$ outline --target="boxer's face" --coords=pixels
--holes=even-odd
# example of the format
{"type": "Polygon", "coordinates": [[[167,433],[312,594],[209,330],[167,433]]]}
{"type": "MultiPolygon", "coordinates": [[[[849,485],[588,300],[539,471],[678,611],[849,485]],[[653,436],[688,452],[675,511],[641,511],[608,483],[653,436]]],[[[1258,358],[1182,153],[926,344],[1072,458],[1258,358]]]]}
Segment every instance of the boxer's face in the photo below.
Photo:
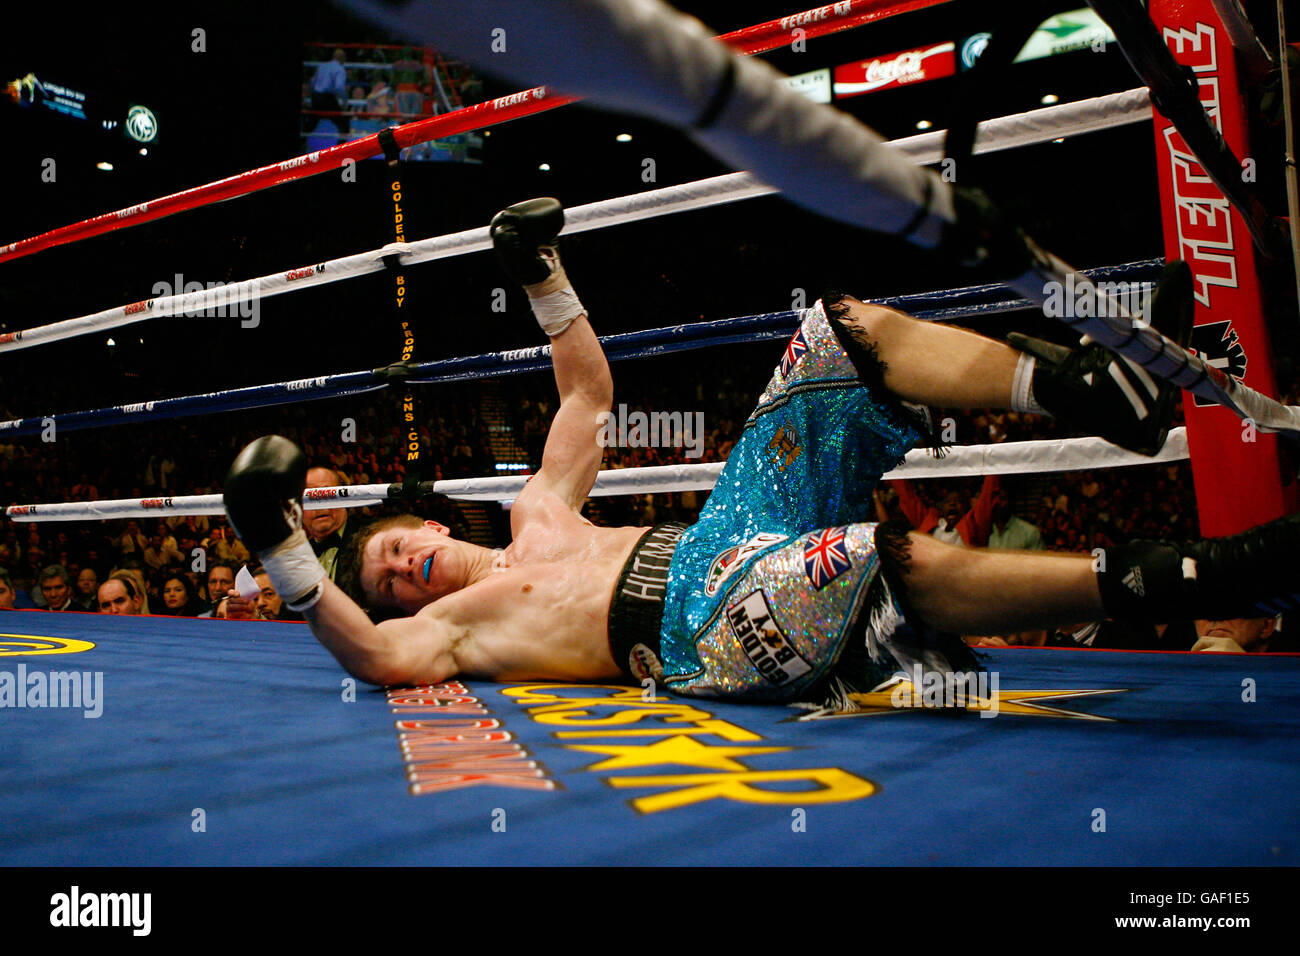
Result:
{"type": "Polygon", "coordinates": [[[465,544],[449,536],[447,527],[433,521],[425,521],[420,527],[394,527],[374,535],[365,545],[360,582],[369,602],[378,606],[398,608],[411,615],[432,602],[463,587],[467,578],[469,567],[465,544]]]}

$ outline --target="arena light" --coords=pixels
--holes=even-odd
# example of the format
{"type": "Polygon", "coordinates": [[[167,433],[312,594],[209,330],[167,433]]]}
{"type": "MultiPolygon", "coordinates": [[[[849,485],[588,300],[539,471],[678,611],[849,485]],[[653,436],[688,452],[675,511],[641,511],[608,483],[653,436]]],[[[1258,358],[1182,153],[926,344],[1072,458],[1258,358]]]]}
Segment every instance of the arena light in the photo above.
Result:
{"type": "Polygon", "coordinates": [[[1047,93],[1041,99],[1041,103],[1045,105],[1053,105],[1059,102],[1059,96],[1052,93],[1047,93]]]}
{"type": "Polygon", "coordinates": [[[616,141],[622,143],[632,142],[632,138],[631,134],[625,133],[621,133],[616,136],[616,141]]]}
{"type": "Polygon", "coordinates": [[[551,170],[551,167],[549,163],[541,163],[538,168],[540,171],[547,172],[551,170]]]}
{"type": "Polygon", "coordinates": [[[919,130],[927,130],[933,127],[933,123],[925,118],[916,122],[915,127],[919,130]]]}
{"type": "Polygon", "coordinates": [[[106,161],[101,161],[96,164],[96,168],[102,171],[113,171],[114,168],[112,164],[106,161]]]}

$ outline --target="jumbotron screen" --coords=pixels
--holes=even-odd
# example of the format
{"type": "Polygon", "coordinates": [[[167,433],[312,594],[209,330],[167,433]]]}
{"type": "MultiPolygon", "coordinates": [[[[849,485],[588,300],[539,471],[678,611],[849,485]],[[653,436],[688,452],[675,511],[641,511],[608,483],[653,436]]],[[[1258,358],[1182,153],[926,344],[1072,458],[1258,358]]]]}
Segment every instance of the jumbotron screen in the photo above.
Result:
{"type": "MultiPolygon", "coordinates": [[[[453,111],[479,101],[483,82],[464,64],[444,57],[432,48],[350,43],[320,43],[307,46],[303,63],[301,130],[306,153],[364,137],[387,127],[406,124],[453,111]]],[[[481,133],[470,132],[408,147],[401,152],[403,160],[480,163],[481,133]]]]}

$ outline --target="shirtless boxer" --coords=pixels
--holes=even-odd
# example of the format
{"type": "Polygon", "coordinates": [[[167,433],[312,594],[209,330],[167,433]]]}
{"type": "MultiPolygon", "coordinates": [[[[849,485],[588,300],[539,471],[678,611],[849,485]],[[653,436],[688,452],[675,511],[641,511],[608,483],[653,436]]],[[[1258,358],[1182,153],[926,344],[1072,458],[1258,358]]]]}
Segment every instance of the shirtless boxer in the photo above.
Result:
{"type": "Polygon", "coordinates": [[[231,519],[291,608],[302,610],[317,637],[352,675],[379,686],[435,683],[458,675],[497,680],[638,681],[649,675],[677,693],[769,700],[815,696],[833,675],[860,685],[901,665],[951,670],[967,663],[953,634],[1019,630],[1107,616],[1141,619],[1258,615],[1257,607],[1296,604],[1300,526],[1294,516],[1234,538],[1186,545],[1139,542],[1112,549],[1100,574],[1089,557],[960,549],[921,535],[869,522],[872,486],[926,433],[920,405],[1037,409],[1038,402],[1131,448],[1159,448],[1167,427],[1172,388],[1146,394],[1140,417],[1112,376],[1113,355],[1094,346],[1035,362],[1006,345],[954,328],[929,324],[846,297],[829,297],[807,313],[694,526],[599,528],[578,514],[601,464],[600,415],[612,406],[612,380],[602,349],[554,251],[564,214],[555,200],[535,200],[506,209],[493,220],[493,242],[506,271],[523,284],[550,343],[560,400],[539,468],[511,508],[512,543],[501,553],[449,537],[444,526],[405,515],[361,530],[339,562],[339,587],[325,576],[302,531],[300,502],[307,462],[294,444],[275,435],[259,439],[240,452],[225,483],[225,502],[231,519]],[[408,615],[375,623],[358,604],[408,615]]]}

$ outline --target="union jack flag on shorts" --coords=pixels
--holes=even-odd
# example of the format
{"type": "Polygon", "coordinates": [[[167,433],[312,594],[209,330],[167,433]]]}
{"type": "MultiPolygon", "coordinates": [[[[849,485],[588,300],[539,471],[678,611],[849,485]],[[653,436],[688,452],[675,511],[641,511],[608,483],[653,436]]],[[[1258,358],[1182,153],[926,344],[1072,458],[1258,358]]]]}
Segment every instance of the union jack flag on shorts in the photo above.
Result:
{"type": "Polygon", "coordinates": [[[828,528],[812,534],[805,543],[804,553],[805,571],[814,587],[820,590],[852,566],[847,554],[845,543],[846,527],[828,528]]]}
{"type": "Polygon", "coordinates": [[[788,344],[783,356],[780,367],[782,377],[786,378],[809,348],[801,327],[794,335],[788,344]]]}

